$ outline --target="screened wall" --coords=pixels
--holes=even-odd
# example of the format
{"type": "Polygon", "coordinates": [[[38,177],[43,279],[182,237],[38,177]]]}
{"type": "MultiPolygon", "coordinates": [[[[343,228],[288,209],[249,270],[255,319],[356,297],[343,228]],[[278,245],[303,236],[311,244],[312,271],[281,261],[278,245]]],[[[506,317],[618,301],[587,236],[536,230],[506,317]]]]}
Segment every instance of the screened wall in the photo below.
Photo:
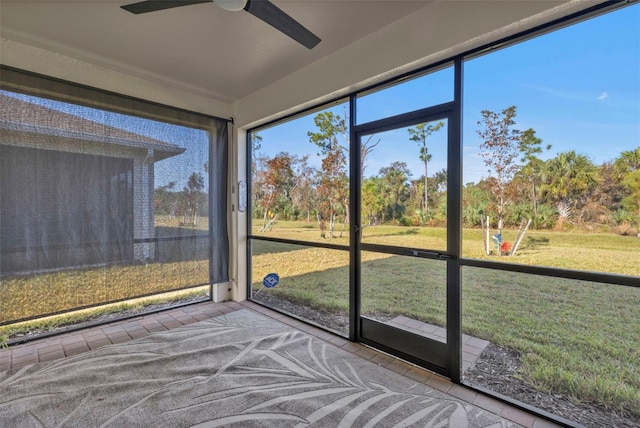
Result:
{"type": "Polygon", "coordinates": [[[421,346],[414,354],[407,351],[420,335],[447,345],[445,359],[453,360],[450,372],[439,371],[458,382],[530,410],[535,408],[562,424],[599,427],[607,419],[612,427],[640,425],[640,323],[637,312],[640,302],[640,61],[639,4],[633,4],[576,22],[557,22],[550,27],[473,51],[374,88],[249,132],[251,164],[250,275],[249,295],[255,301],[415,362],[441,356],[438,347],[421,346]],[[365,338],[372,320],[386,324],[377,344],[365,338]],[[281,281],[273,285],[265,281],[274,272],[281,281]],[[436,115],[452,105],[446,118],[436,115]],[[461,138],[448,132],[458,128],[461,138]]]}
{"type": "Polygon", "coordinates": [[[0,306],[0,324],[136,297],[228,281],[227,194],[227,121],[76,85],[3,67],[0,84],[0,306]]]}

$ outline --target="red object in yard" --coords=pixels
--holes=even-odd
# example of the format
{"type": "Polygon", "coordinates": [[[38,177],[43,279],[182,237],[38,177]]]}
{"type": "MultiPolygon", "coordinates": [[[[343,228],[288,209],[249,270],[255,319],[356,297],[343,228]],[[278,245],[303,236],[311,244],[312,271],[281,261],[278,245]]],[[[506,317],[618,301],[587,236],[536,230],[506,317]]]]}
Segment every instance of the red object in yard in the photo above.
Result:
{"type": "Polygon", "coordinates": [[[500,250],[502,253],[506,253],[509,252],[511,248],[511,244],[509,242],[505,241],[500,245],[500,250]]]}

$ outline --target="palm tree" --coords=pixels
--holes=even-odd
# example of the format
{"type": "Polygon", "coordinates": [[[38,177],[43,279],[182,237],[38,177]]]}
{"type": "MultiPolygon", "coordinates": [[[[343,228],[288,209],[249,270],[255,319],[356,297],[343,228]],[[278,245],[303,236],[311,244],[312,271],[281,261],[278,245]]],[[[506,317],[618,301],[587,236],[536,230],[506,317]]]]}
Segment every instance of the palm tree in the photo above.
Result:
{"type": "Polygon", "coordinates": [[[624,151],[621,153],[620,157],[615,160],[614,167],[622,185],[629,194],[622,201],[623,205],[627,208],[637,212],[638,218],[637,220],[640,225],[640,146],[634,150],[624,151]]]}
{"type": "Polygon", "coordinates": [[[197,226],[199,208],[202,201],[202,191],[205,187],[204,180],[204,176],[199,172],[193,172],[189,177],[187,185],[183,189],[185,208],[184,206],[183,223],[187,225],[187,215],[190,214],[191,218],[190,222],[192,226],[197,226]]]}
{"type": "Polygon", "coordinates": [[[425,213],[428,209],[428,187],[427,182],[428,178],[428,163],[432,158],[432,154],[428,153],[427,143],[427,139],[430,135],[439,130],[445,125],[443,121],[435,123],[423,123],[419,124],[414,128],[409,128],[408,131],[410,135],[410,140],[413,141],[418,142],[420,146],[420,158],[424,163],[424,207],[425,213]]]}
{"type": "Polygon", "coordinates": [[[558,154],[556,157],[546,162],[543,175],[544,182],[541,187],[542,192],[550,202],[554,203],[559,215],[556,225],[556,229],[561,229],[579,202],[584,202],[589,190],[595,187],[598,181],[598,169],[585,155],[579,154],[572,150],[558,154]]]}
{"type": "MultiPolygon", "coordinates": [[[[525,177],[531,187],[530,198],[532,202],[534,216],[537,216],[538,210],[538,190],[537,188],[539,184],[541,171],[544,162],[535,155],[543,153],[543,148],[541,147],[542,139],[536,137],[534,129],[530,128],[522,132],[519,146],[519,150],[522,155],[520,161],[524,164],[520,170],[520,174],[525,177]]],[[[551,145],[547,144],[544,148],[545,152],[551,149],[551,145]]]]}
{"type": "Polygon", "coordinates": [[[619,173],[623,174],[634,171],[640,169],[640,146],[634,150],[624,151],[620,154],[620,157],[615,160],[614,164],[619,173]]]}

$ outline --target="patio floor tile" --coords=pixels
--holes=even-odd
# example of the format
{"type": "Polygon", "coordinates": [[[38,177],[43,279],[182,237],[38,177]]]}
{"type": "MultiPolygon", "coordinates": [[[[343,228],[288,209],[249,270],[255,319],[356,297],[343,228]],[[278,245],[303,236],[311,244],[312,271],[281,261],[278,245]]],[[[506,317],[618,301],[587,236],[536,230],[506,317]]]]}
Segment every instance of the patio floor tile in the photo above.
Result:
{"type": "Polygon", "coordinates": [[[43,362],[52,361],[65,357],[65,354],[63,349],[60,349],[53,351],[40,354],[39,352],[38,358],[39,362],[43,362]]]}
{"type": "Polygon", "coordinates": [[[496,399],[480,394],[479,393],[471,403],[475,405],[496,414],[500,414],[506,406],[506,404],[496,399]]]}
{"type": "Polygon", "coordinates": [[[94,350],[104,346],[112,344],[111,343],[106,337],[104,338],[96,339],[87,341],[87,346],[92,350],[94,350]]]}
{"type": "MultiPolygon", "coordinates": [[[[489,411],[528,428],[549,428],[557,425],[460,385],[453,384],[447,379],[424,369],[358,343],[354,343],[341,336],[334,334],[279,313],[258,304],[249,301],[237,303],[222,303],[204,302],[177,309],[94,327],[78,332],[71,333],[12,347],[6,351],[0,351],[0,371],[13,370],[38,362],[51,361],[68,356],[76,355],[114,343],[123,343],[146,335],[150,332],[164,331],[184,325],[218,316],[244,308],[255,311],[273,319],[278,320],[356,355],[439,390],[489,411]]],[[[469,367],[489,342],[466,335],[463,339],[464,363],[469,367]]],[[[406,330],[410,328],[422,335],[444,329],[424,323],[404,317],[398,317],[392,321],[406,330]]]]}
{"type": "Polygon", "coordinates": [[[514,407],[506,406],[502,411],[500,415],[503,417],[521,425],[528,428],[533,428],[533,425],[536,419],[536,417],[529,413],[514,407]]]}
{"type": "Polygon", "coordinates": [[[78,346],[70,348],[65,347],[64,350],[65,356],[68,356],[67,357],[81,354],[90,350],[89,346],[85,343],[83,343],[82,346],[78,346]]]}
{"type": "Polygon", "coordinates": [[[171,319],[173,320],[162,320],[160,321],[163,326],[170,330],[171,329],[175,328],[180,327],[183,325],[182,323],[175,319],[171,319]]]}
{"type": "Polygon", "coordinates": [[[123,343],[131,340],[132,339],[127,333],[123,332],[122,333],[116,334],[107,335],[108,338],[112,344],[123,343]]]}
{"type": "Polygon", "coordinates": [[[449,394],[455,397],[463,400],[467,402],[472,403],[478,395],[478,393],[468,388],[459,385],[453,384],[447,392],[449,394]]]}
{"type": "Polygon", "coordinates": [[[136,339],[148,335],[149,333],[146,329],[142,328],[141,329],[127,330],[127,334],[133,339],[136,339]]]}
{"type": "Polygon", "coordinates": [[[453,384],[449,380],[438,375],[434,375],[427,380],[427,385],[431,386],[436,389],[442,392],[447,392],[451,388],[453,384]]]}

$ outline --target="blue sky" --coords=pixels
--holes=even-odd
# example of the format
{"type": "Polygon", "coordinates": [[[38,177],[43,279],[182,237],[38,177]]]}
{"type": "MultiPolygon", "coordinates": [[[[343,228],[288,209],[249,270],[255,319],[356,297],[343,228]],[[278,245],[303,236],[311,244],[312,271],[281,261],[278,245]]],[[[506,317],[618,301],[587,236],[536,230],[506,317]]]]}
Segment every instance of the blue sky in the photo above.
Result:
{"type": "MultiPolygon", "coordinates": [[[[562,151],[575,150],[586,155],[596,164],[612,160],[624,151],[640,147],[640,4],[632,6],[544,35],[466,62],[463,111],[464,182],[477,181],[489,174],[478,154],[480,141],[477,133],[480,111],[486,109],[498,112],[512,105],[517,107],[516,128],[522,130],[533,128],[544,145],[551,144],[553,149],[540,157],[549,158],[562,151]]],[[[363,98],[358,104],[358,123],[429,106],[453,99],[452,70],[448,69],[363,98]]],[[[315,131],[312,115],[258,132],[263,138],[261,152],[270,155],[283,151],[298,155],[310,154],[312,165],[319,166],[315,148],[308,140],[307,131],[315,131]]],[[[404,129],[378,136],[382,141],[369,158],[365,175],[369,176],[395,160],[407,162],[416,179],[423,173],[423,164],[418,160],[419,150],[417,143],[410,141],[408,132],[404,129]]],[[[429,165],[429,176],[446,166],[446,142],[444,129],[432,136],[428,145],[433,158],[429,165]]],[[[337,114],[344,116],[344,106],[331,108],[337,114]]]]}
{"type": "MultiPolygon", "coordinates": [[[[463,111],[464,182],[476,182],[490,175],[479,155],[480,140],[476,132],[481,110],[486,109],[498,112],[512,105],[517,106],[516,129],[533,128],[545,144],[552,144],[552,150],[540,157],[549,158],[562,151],[575,150],[586,155],[596,164],[613,160],[621,151],[634,149],[640,145],[640,3],[606,15],[544,35],[466,62],[463,111]]],[[[204,131],[45,100],[42,104],[188,148],[183,155],[156,163],[156,187],[176,180],[178,190],[183,188],[189,176],[193,171],[204,172],[203,166],[207,159],[207,135],[204,131]]],[[[358,98],[358,124],[453,100],[453,69],[450,67],[390,88],[358,98]]],[[[269,156],[285,151],[295,155],[310,155],[310,165],[319,168],[321,159],[315,146],[309,142],[307,131],[316,131],[313,121],[314,113],[304,117],[260,131],[263,141],[260,152],[269,156]]],[[[366,160],[365,176],[371,176],[394,161],[405,161],[415,179],[424,174],[424,165],[419,159],[419,145],[410,140],[406,128],[374,136],[380,143],[366,160]]],[[[428,148],[433,157],[429,164],[429,175],[446,168],[446,127],[429,137],[428,148]]],[[[345,104],[330,108],[336,114],[345,117],[345,104]]]]}

